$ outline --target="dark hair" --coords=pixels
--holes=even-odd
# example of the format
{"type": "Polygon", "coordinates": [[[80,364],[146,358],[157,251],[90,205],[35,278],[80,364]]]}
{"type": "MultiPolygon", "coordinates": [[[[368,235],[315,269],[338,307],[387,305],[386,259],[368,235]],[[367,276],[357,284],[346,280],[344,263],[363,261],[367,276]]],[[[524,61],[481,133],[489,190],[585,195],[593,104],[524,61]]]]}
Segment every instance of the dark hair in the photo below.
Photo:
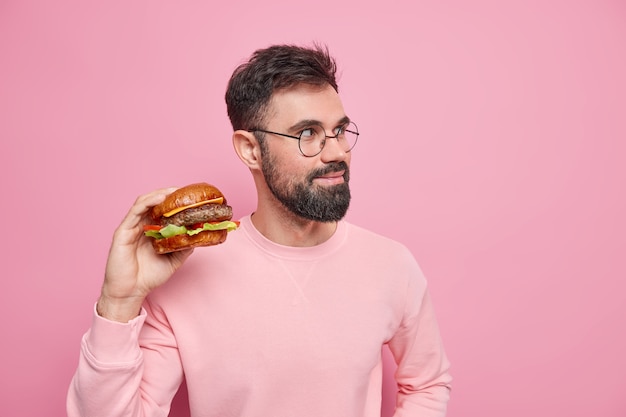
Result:
{"type": "Polygon", "coordinates": [[[255,51],[249,60],[236,68],[229,81],[225,97],[229,119],[234,130],[260,128],[263,123],[268,104],[274,92],[281,89],[286,89],[302,83],[320,86],[328,84],[338,91],[336,79],[336,62],[329,54],[327,47],[315,43],[312,48],[292,45],[276,45],[255,51]]]}

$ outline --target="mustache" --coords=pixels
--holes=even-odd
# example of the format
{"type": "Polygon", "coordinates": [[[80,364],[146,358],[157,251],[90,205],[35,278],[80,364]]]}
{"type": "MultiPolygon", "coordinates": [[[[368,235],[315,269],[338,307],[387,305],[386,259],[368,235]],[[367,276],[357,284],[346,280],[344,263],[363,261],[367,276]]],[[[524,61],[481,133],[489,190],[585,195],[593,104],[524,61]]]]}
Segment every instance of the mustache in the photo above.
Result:
{"type": "Polygon", "coordinates": [[[312,171],[309,176],[309,181],[312,182],[314,178],[337,172],[344,171],[343,177],[344,181],[348,182],[350,177],[349,168],[346,162],[343,161],[339,162],[332,162],[319,169],[312,171]]]}

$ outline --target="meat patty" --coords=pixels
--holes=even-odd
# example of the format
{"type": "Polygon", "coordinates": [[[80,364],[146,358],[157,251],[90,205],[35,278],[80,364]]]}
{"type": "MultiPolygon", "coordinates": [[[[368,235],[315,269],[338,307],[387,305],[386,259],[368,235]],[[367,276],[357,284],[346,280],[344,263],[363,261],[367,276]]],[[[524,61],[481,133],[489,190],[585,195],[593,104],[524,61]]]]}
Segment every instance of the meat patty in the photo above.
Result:
{"type": "Polygon", "coordinates": [[[232,217],[232,207],[224,204],[220,205],[216,204],[206,204],[201,206],[184,210],[168,218],[164,217],[161,218],[161,224],[164,226],[168,224],[173,224],[179,226],[186,226],[203,222],[230,220],[232,217]]]}

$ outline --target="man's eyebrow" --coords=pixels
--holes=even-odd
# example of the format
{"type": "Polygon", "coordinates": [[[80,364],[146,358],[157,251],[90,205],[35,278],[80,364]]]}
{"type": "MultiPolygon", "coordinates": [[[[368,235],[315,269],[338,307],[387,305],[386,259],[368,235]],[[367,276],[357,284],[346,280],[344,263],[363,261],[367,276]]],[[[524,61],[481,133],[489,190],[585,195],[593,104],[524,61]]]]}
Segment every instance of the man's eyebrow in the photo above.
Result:
{"type": "MultiPolygon", "coordinates": [[[[321,121],[313,119],[304,119],[291,126],[288,130],[290,132],[297,132],[308,127],[313,126],[323,126],[323,123],[321,121]]],[[[336,124],[336,126],[344,125],[349,123],[351,119],[347,116],[343,116],[336,124]]]]}

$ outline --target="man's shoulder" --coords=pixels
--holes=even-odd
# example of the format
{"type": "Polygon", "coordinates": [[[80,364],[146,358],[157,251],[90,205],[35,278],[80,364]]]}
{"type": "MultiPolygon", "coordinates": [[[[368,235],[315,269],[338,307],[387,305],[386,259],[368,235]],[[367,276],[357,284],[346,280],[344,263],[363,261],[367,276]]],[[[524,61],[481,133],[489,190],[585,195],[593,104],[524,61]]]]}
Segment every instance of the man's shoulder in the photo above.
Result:
{"type": "Polygon", "coordinates": [[[392,244],[403,245],[401,242],[383,233],[370,228],[365,227],[358,224],[353,223],[349,221],[343,221],[349,233],[362,238],[371,239],[371,240],[386,244],[392,244]]]}
{"type": "Polygon", "coordinates": [[[352,244],[357,244],[364,246],[370,246],[376,250],[380,250],[383,248],[387,251],[394,251],[396,252],[410,254],[410,251],[406,245],[402,242],[375,230],[346,221],[344,221],[346,229],[346,233],[352,244]]]}

